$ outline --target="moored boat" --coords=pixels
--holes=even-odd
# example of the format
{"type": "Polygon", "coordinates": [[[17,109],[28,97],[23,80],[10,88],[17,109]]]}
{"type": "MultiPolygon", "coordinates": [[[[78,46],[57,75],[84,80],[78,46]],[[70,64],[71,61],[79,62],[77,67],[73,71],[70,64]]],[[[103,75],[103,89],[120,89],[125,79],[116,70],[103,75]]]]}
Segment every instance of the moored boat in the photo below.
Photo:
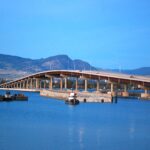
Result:
{"type": "Polygon", "coordinates": [[[66,104],[75,105],[79,104],[79,100],[77,100],[77,94],[73,92],[69,94],[68,98],[65,102],[66,104]]]}
{"type": "Polygon", "coordinates": [[[23,94],[15,94],[14,96],[14,100],[28,100],[28,97],[23,94]]]}
{"type": "Polygon", "coordinates": [[[3,101],[4,97],[3,95],[0,95],[0,101],[3,101]]]}
{"type": "Polygon", "coordinates": [[[3,101],[9,101],[13,100],[13,96],[11,95],[10,91],[6,91],[5,95],[3,97],[3,101]]]}
{"type": "Polygon", "coordinates": [[[28,100],[28,97],[23,94],[17,94],[11,95],[10,91],[6,91],[5,95],[0,95],[0,101],[23,101],[28,100]]]}

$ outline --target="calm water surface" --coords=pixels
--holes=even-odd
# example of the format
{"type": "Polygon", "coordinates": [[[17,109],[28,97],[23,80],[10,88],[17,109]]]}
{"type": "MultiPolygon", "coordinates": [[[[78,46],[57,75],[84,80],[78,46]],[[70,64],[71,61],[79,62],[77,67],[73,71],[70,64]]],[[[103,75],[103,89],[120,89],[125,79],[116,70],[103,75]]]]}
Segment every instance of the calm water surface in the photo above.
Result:
{"type": "MultiPolygon", "coordinates": [[[[117,104],[85,103],[81,103],[80,105],[73,107],[74,106],[65,105],[63,101],[42,97],[40,97],[38,93],[25,92],[25,95],[29,96],[29,102],[0,102],[0,150],[81,150],[146,150],[150,150],[150,102],[148,101],[132,100],[120,99],[117,104]]],[[[5,91],[0,91],[1,94],[5,91]]]]}

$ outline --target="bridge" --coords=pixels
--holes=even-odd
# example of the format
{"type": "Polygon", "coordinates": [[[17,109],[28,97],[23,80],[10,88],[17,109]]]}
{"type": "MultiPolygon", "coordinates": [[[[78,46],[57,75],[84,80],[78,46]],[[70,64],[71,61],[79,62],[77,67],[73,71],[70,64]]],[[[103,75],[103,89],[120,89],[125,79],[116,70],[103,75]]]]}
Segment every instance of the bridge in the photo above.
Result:
{"type": "Polygon", "coordinates": [[[40,72],[33,74],[17,79],[16,80],[1,84],[0,87],[1,89],[5,88],[14,89],[27,89],[25,90],[35,89],[40,91],[41,89],[54,90],[55,87],[59,88],[59,91],[62,91],[72,87],[77,91],[82,88],[83,91],[86,92],[89,90],[89,83],[96,85],[92,87],[94,87],[96,92],[100,92],[104,90],[104,89],[109,93],[114,96],[116,92],[121,91],[122,96],[127,96],[129,95],[128,91],[131,89],[135,88],[142,89],[146,92],[142,93],[141,92],[141,97],[145,98],[150,96],[147,91],[150,89],[150,77],[140,76],[130,75],[118,73],[105,72],[101,71],[90,71],[70,70],[50,70],[48,71],[40,72]],[[81,83],[83,83],[82,87],[81,83]],[[72,84],[72,86],[69,85],[72,84]]]}

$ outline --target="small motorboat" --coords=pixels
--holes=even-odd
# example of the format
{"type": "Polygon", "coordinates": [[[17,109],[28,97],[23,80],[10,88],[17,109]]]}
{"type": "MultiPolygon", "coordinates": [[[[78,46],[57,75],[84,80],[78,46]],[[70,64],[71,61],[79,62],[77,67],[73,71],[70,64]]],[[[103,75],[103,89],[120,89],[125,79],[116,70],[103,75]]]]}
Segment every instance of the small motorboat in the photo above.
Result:
{"type": "Polygon", "coordinates": [[[68,98],[65,102],[66,104],[75,105],[79,104],[79,100],[77,100],[77,94],[73,92],[69,94],[68,98]]]}
{"type": "Polygon", "coordinates": [[[28,97],[23,94],[16,94],[12,97],[14,97],[14,100],[24,100],[22,101],[27,100],[28,100],[28,97]]]}
{"type": "Polygon", "coordinates": [[[13,100],[13,96],[11,95],[10,91],[6,91],[5,95],[3,97],[4,102],[5,101],[9,101],[13,100]]]}

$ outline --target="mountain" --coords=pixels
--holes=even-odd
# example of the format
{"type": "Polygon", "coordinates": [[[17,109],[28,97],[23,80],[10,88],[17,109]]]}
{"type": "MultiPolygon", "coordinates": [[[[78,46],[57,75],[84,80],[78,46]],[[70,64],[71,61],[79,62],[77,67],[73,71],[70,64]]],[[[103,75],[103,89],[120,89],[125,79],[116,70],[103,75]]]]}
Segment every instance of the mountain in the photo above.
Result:
{"type": "Polygon", "coordinates": [[[96,70],[96,68],[92,66],[88,63],[79,59],[73,60],[69,57],[66,55],[59,55],[46,58],[38,59],[31,59],[8,55],[0,54],[0,77],[14,78],[29,74],[41,71],[52,70],[75,70],[96,70]]]}
{"type": "MultiPolygon", "coordinates": [[[[96,68],[92,66],[88,63],[82,60],[77,59],[73,60],[69,57],[66,55],[58,55],[45,58],[37,59],[22,58],[22,57],[8,55],[0,54],[0,78],[5,78],[12,79],[20,77],[33,73],[41,71],[52,70],[99,70],[115,72],[120,72],[119,70],[111,69],[105,70],[96,68]]],[[[139,68],[131,70],[121,70],[121,73],[136,75],[143,75],[150,76],[150,67],[142,67],[144,68],[139,68]]]]}
{"type": "Polygon", "coordinates": [[[123,73],[131,74],[140,75],[146,76],[149,75],[150,77],[150,67],[141,67],[143,68],[139,68],[131,70],[123,70],[123,73]]]}
{"type": "Polygon", "coordinates": [[[108,71],[114,72],[127,74],[136,75],[149,76],[150,76],[150,67],[143,67],[139,68],[130,70],[123,70],[111,69],[105,70],[108,71]]]}

